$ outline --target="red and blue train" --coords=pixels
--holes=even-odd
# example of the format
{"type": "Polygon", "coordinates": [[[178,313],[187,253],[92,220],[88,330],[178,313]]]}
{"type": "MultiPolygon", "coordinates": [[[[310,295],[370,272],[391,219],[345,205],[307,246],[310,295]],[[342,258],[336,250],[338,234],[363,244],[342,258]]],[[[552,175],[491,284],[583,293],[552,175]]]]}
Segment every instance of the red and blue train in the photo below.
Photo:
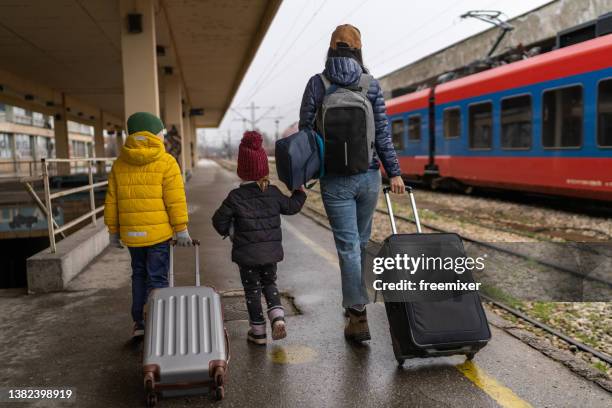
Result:
{"type": "Polygon", "coordinates": [[[394,141],[404,176],[437,185],[446,181],[468,187],[498,188],[599,200],[612,201],[612,34],[471,75],[388,100],[387,109],[394,141]]]}

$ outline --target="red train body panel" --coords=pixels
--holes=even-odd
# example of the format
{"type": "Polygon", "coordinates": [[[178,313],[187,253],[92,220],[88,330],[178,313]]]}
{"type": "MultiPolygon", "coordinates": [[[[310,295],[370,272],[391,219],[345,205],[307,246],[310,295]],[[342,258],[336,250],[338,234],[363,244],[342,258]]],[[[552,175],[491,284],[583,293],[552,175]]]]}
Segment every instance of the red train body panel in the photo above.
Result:
{"type": "Polygon", "coordinates": [[[441,174],[452,174],[452,177],[463,182],[468,185],[519,190],[524,191],[558,195],[577,196],[582,198],[602,200],[612,200],[612,179],[610,171],[611,159],[593,158],[519,158],[513,157],[481,158],[453,156],[455,157],[438,157],[436,162],[439,166],[441,174]]]}
{"type": "Polygon", "coordinates": [[[609,68],[611,63],[612,53],[612,34],[599,38],[509,64],[442,84],[436,87],[436,103],[442,104],[469,97],[512,89],[588,72],[609,68]]]}
{"type": "Polygon", "coordinates": [[[403,112],[413,111],[419,109],[427,109],[429,106],[429,101],[431,93],[431,89],[430,88],[407,94],[393,99],[393,104],[387,103],[387,111],[388,115],[392,115],[403,112]]]}
{"type": "Polygon", "coordinates": [[[427,89],[389,100],[386,107],[391,121],[407,121],[409,117],[420,114],[434,120],[435,125],[428,128],[423,137],[434,141],[425,140],[420,144],[411,144],[406,132],[398,152],[402,172],[408,177],[428,181],[448,179],[455,180],[467,185],[507,189],[601,200],[612,201],[612,34],[455,80],[427,89]],[[510,149],[501,141],[502,129],[502,102],[515,97],[529,95],[529,121],[521,122],[524,129],[528,129],[530,144],[528,148],[510,149]],[[472,119],[472,107],[481,104],[490,104],[489,131],[490,142],[486,150],[472,147],[472,126],[478,119],[472,119]],[[550,119],[551,114],[563,115],[566,110],[568,115],[581,115],[580,127],[571,130],[580,134],[580,146],[566,147],[559,145],[565,119],[550,119]],[[460,111],[460,135],[452,138],[445,136],[444,110],[454,108],[460,111]],[[555,105],[558,111],[552,112],[544,96],[572,88],[579,89],[580,99],[563,99],[555,105]],[[544,120],[556,120],[561,124],[552,131],[544,126],[544,120]],[[552,148],[547,144],[551,139],[556,143],[552,148]],[[549,138],[544,142],[545,131],[549,138]]]}

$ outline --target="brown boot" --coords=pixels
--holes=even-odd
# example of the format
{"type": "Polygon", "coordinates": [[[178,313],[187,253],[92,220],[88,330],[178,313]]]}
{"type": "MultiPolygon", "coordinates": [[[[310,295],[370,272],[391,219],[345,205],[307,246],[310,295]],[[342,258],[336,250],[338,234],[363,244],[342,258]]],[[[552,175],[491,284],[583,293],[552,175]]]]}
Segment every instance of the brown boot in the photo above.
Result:
{"type": "Polygon", "coordinates": [[[352,308],[348,308],[348,317],[346,326],[344,331],[345,337],[348,340],[359,342],[366,341],[371,339],[367,318],[366,309],[359,311],[352,308]]]}

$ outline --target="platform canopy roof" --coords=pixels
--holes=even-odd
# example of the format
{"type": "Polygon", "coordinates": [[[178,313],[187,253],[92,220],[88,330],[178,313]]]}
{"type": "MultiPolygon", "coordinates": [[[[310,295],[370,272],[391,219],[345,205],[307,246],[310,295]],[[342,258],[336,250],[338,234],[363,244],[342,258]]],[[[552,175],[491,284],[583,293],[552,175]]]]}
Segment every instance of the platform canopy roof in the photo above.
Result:
{"type": "MultiPolygon", "coordinates": [[[[39,83],[89,104],[123,119],[123,84],[121,54],[121,24],[127,24],[120,17],[119,0],[2,0],[0,6],[0,70],[39,83]]],[[[216,126],[220,123],[282,0],[229,0],[225,1],[191,0],[154,0],[156,19],[159,77],[163,77],[164,67],[171,67],[182,76],[186,102],[191,108],[204,108],[204,115],[196,118],[196,126],[216,126]]],[[[163,81],[160,81],[160,93],[163,101],[163,81]]]]}

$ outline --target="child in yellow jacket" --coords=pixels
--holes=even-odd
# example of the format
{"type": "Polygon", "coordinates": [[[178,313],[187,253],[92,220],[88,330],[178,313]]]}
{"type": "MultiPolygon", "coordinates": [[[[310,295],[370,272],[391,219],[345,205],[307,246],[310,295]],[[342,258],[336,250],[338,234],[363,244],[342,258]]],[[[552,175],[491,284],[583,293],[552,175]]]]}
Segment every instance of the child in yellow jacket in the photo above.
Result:
{"type": "Polygon", "coordinates": [[[184,186],[180,169],[175,158],[166,152],[163,144],[165,131],[162,121],[154,115],[144,112],[137,112],[129,117],[127,123],[129,135],[111,171],[105,201],[104,219],[109,231],[110,246],[122,248],[122,243],[128,247],[131,256],[132,278],[132,305],[131,312],[134,323],[133,336],[142,336],[144,332],[143,311],[150,289],[168,287],[170,239],[175,235],[179,246],[191,246],[192,242],[187,229],[188,216],[184,186]]]}

